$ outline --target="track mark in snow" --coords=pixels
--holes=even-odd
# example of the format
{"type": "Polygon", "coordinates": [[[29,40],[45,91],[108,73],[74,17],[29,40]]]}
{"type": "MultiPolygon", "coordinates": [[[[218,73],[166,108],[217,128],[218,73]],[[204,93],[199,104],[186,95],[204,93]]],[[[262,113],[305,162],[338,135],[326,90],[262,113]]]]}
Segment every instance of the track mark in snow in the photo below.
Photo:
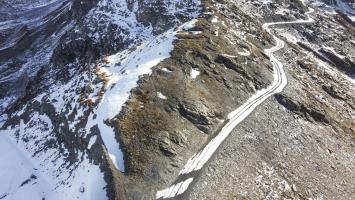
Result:
{"type": "Polygon", "coordinates": [[[158,191],[156,195],[157,200],[158,199],[161,198],[165,199],[167,198],[171,198],[175,196],[179,195],[186,191],[186,190],[193,180],[193,178],[189,178],[184,181],[178,183],[164,190],[158,191]]]}

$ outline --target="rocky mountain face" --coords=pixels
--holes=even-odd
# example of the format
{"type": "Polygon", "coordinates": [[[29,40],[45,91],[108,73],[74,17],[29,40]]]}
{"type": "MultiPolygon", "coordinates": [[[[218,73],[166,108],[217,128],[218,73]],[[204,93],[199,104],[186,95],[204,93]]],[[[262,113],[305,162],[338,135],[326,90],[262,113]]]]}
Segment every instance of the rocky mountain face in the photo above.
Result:
{"type": "Polygon", "coordinates": [[[37,1],[17,0],[4,0],[0,5],[0,148],[0,199],[26,199],[30,194],[35,199],[155,199],[158,191],[175,184],[185,163],[219,133],[229,120],[228,115],[259,91],[265,90],[274,80],[275,69],[266,50],[276,44],[273,34],[285,41],[286,46],[274,55],[284,66],[288,82],[284,90],[268,99],[237,127],[211,160],[198,174],[198,179],[176,199],[330,199],[334,198],[353,199],[354,189],[355,84],[354,2],[350,0],[338,1],[310,1],[288,0],[267,1],[163,0],[91,0],[87,1],[69,0],[37,1]],[[315,20],[311,23],[275,25],[271,34],[262,27],[263,23],[305,20],[309,17],[315,20]]]}
{"type": "MultiPolygon", "coordinates": [[[[123,104],[130,89],[129,82],[134,85],[140,74],[145,74],[153,65],[139,67],[130,63],[120,64],[125,58],[138,53],[138,49],[150,44],[143,52],[149,56],[149,47],[158,46],[160,52],[155,52],[156,62],[163,59],[175,34],[174,28],[197,16],[200,2],[195,1],[151,1],[104,1],[55,1],[51,2],[5,1],[1,11],[6,14],[2,20],[1,57],[1,121],[3,141],[3,151],[15,150],[12,161],[0,167],[6,169],[16,166],[20,163],[24,163],[24,173],[12,182],[5,181],[1,187],[0,197],[13,199],[22,198],[33,191],[34,197],[50,199],[102,199],[106,197],[114,199],[123,197],[119,193],[123,188],[115,182],[119,170],[124,171],[122,156],[115,135],[106,120],[111,120],[99,114],[107,111],[98,111],[98,105],[103,98],[111,99],[105,95],[105,91],[117,85],[118,90],[128,84],[126,91],[120,91],[111,98],[122,98],[123,104]],[[123,83],[107,83],[111,77],[121,78],[123,83]],[[116,61],[109,66],[107,55],[117,56],[116,61]],[[108,138],[102,138],[108,129],[112,135],[108,138]],[[126,67],[137,71],[128,77],[129,71],[126,67]],[[106,67],[112,72],[105,71],[106,67]],[[113,161],[117,156],[117,162],[113,161]]],[[[118,115],[121,108],[120,102],[112,102],[112,115],[118,115]]],[[[4,180],[12,180],[14,175],[11,169],[9,175],[3,175],[4,180]]]]}
{"type": "Polygon", "coordinates": [[[261,21],[290,21],[305,18],[304,14],[314,9],[309,16],[314,19],[314,23],[274,25],[274,32],[288,44],[275,55],[285,66],[288,83],[283,92],[275,95],[258,108],[242,123],[233,132],[203,172],[195,186],[190,191],[186,198],[191,199],[331,199],[335,198],[354,199],[354,176],[353,172],[354,160],[354,78],[354,49],[352,25],[347,19],[351,14],[327,10],[321,2],[312,2],[308,9],[291,5],[289,1],[283,1],[264,3],[256,3],[252,1],[230,2],[229,6],[234,5],[240,9],[239,13],[246,13],[261,21]]]}

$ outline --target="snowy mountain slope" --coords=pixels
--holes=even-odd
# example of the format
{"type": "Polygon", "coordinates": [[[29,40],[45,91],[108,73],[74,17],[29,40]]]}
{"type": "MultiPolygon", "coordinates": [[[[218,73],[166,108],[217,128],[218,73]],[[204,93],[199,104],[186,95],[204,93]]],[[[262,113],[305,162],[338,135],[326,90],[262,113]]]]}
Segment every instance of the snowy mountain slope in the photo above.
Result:
{"type": "Polygon", "coordinates": [[[106,193],[104,189],[106,184],[98,166],[90,164],[85,158],[79,166],[71,166],[62,159],[57,149],[48,147],[48,144],[44,145],[45,141],[44,138],[48,139],[53,138],[50,132],[53,128],[50,119],[44,115],[35,114],[29,123],[33,127],[26,126],[21,120],[20,127],[15,127],[10,131],[1,131],[1,150],[6,153],[0,155],[1,165],[1,178],[0,195],[2,199],[27,199],[29,196],[34,199],[106,199],[106,193]],[[42,138],[38,141],[34,138],[42,138]],[[41,148],[47,148],[46,150],[41,148]]]}
{"type": "Polygon", "coordinates": [[[39,71],[49,62],[52,52],[58,43],[60,38],[73,24],[70,18],[71,1],[56,0],[58,1],[38,1],[34,2],[28,1],[17,1],[19,2],[6,1],[2,2],[1,13],[2,18],[0,24],[1,33],[0,36],[0,100],[1,104],[0,108],[0,112],[3,112],[5,108],[13,104],[17,99],[25,94],[25,89],[28,84],[39,71]],[[22,81],[18,81],[20,78],[22,81]]]}
{"type": "MultiPolygon", "coordinates": [[[[167,1],[152,5],[141,2],[111,1],[102,0],[98,2],[97,6],[81,19],[77,21],[73,20],[76,15],[73,2],[68,2],[50,14],[52,20],[62,15],[65,10],[71,11],[70,17],[60,23],[69,24],[63,29],[59,26],[61,34],[55,34],[56,40],[51,37],[47,38],[51,47],[42,49],[36,46],[31,54],[47,60],[35,60],[42,64],[48,61],[49,65],[30,67],[38,64],[31,60],[27,60],[29,66],[23,65],[15,72],[8,73],[11,78],[4,73],[3,81],[10,80],[18,82],[18,78],[24,73],[28,76],[23,84],[26,89],[24,94],[13,104],[16,98],[9,102],[10,95],[5,92],[1,104],[3,110],[6,114],[1,115],[2,134],[5,149],[13,154],[15,160],[2,168],[10,170],[5,171],[3,177],[14,181],[13,185],[1,185],[1,197],[5,199],[23,198],[27,195],[35,195],[48,199],[92,199],[119,198],[113,181],[112,173],[117,173],[117,169],[124,171],[123,155],[119,148],[116,135],[109,123],[110,119],[119,114],[121,108],[141,75],[150,73],[150,68],[169,56],[178,29],[174,31],[174,27],[198,15],[198,1],[174,2],[167,1]],[[144,24],[138,20],[137,15],[153,8],[160,10],[168,10],[164,15],[173,20],[170,24],[144,24]],[[16,178],[11,175],[10,167],[16,167],[22,162],[24,167],[29,170],[23,176],[16,178]],[[22,187],[19,183],[27,177],[36,177],[31,186],[22,187]],[[114,54],[109,57],[104,56],[110,53],[114,54]],[[26,69],[33,71],[32,75],[26,69]]],[[[162,17],[158,12],[153,15],[147,14],[145,18],[150,17],[153,21],[162,17]]],[[[36,26],[34,30],[48,31],[48,27],[36,26]]],[[[21,56],[10,52],[0,52],[12,55],[15,60],[21,56]]],[[[2,155],[0,159],[7,160],[6,155],[2,155]]],[[[3,68],[8,67],[5,62],[3,68]]]]}

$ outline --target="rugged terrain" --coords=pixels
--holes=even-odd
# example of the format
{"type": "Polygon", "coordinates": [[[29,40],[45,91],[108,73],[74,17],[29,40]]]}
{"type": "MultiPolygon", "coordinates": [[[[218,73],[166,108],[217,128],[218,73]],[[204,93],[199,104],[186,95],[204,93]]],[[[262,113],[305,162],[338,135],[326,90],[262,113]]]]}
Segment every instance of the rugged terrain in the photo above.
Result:
{"type": "Polygon", "coordinates": [[[170,197],[184,199],[355,199],[354,149],[355,125],[355,46],[354,1],[315,1],[281,0],[275,1],[185,0],[181,1],[95,0],[90,1],[60,0],[47,2],[13,1],[7,0],[0,3],[0,128],[0,148],[3,153],[0,158],[0,199],[25,199],[30,195],[38,199],[153,199],[161,197],[159,191],[172,187],[189,176],[181,173],[191,157],[201,150],[231,122],[230,113],[240,107],[257,93],[269,87],[275,79],[275,62],[265,50],[278,44],[273,35],[285,41],[285,46],[272,55],[281,62],[287,78],[287,84],[283,91],[265,100],[233,130],[210,160],[199,170],[192,173],[194,181],[170,193],[170,197]],[[311,23],[273,25],[268,32],[263,23],[305,20],[314,19],[311,23]]]}
{"type": "MultiPolygon", "coordinates": [[[[347,25],[341,13],[330,15],[321,8],[312,6],[316,11],[310,15],[316,21],[312,24],[283,25],[274,27],[275,33],[287,40],[287,46],[276,55],[285,66],[288,84],[282,93],[276,95],[265,102],[259,107],[243,122],[234,131],[202,173],[198,181],[186,198],[191,199],[339,199],[354,199],[354,193],[354,143],[355,124],[354,119],[354,71],[354,44],[341,42],[346,38],[351,41],[354,36],[351,26],[347,25]],[[335,30],[329,27],[337,27],[335,30]]],[[[259,5],[246,1],[239,1],[235,4],[245,12],[252,10],[267,10],[272,9],[271,5],[259,5]]],[[[263,21],[270,21],[269,12],[258,12],[253,15],[263,21]]],[[[276,6],[288,17],[290,12],[281,5],[276,6]]]]}

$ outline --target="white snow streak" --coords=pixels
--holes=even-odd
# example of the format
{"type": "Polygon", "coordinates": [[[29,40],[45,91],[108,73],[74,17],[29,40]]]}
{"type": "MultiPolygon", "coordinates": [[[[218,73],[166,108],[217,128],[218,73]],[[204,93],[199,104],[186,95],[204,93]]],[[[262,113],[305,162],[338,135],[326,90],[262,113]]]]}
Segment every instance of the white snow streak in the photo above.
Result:
{"type": "Polygon", "coordinates": [[[167,198],[171,198],[175,196],[179,195],[186,191],[186,190],[193,180],[193,178],[189,178],[184,181],[178,183],[164,190],[159,191],[156,193],[156,197],[157,199],[161,198],[165,199],[167,198]]]}
{"type": "Polygon", "coordinates": [[[162,68],[162,71],[169,73],[173,72],[172,71],[166,68],[162,68]]]}

